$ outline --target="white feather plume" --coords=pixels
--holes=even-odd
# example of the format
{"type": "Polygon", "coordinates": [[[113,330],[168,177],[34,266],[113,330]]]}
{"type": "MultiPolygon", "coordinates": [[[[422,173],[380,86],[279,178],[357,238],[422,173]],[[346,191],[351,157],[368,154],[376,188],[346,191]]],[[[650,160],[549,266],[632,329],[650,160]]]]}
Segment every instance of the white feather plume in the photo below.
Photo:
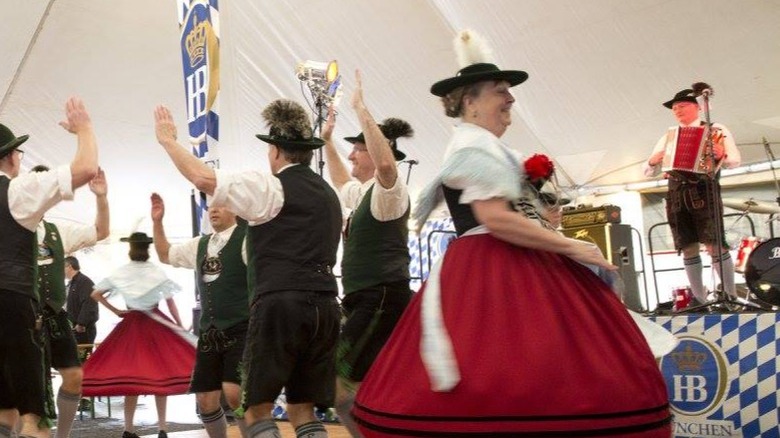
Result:
{"type": "Polygon", "coordinates": [[[454,41],[455,50],[460,69],[476,63],[493,63],[493,57],[492,50],[486,40],[480,35],[472,30],[465,29],[461,31],[456,37],[454,41]]]}

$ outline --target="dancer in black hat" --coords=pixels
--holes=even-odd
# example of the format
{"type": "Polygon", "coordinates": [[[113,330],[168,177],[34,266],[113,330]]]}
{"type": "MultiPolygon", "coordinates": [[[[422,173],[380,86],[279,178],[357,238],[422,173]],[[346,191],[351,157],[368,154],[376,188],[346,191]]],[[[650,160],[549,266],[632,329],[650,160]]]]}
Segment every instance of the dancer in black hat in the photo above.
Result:
{"type": "Polygon", "coordinates": [[[337,369],[338,375],[336,408],[342,422],[354,436],[360,436],[349,415],[357,388],[388,338],[411,298],[409,266],[408,227],[410,204],[407,186],[398,175],[396,162],[404,159],[406,155],[398,149],[398,139],[413,136],[412,126],[400,119],[388,118],[378,125],[364,103],[361,77],[359,70],[356,74],[356,90],[352,99],[352,105],[357,114],[362,130],[358,135],[344,138],[355,146],[348,158],[352,164],[351,174],[342,161],[331,138],[335,122],[335,116],[331,107],[323,133],[326,144],[328,172],[345,205],[351,212],[344,234],[344,249],[342,263],[342,284],[345,296],[342,305],[348,318],[342,328],[337,355],[337,369]]]}
{"type": "MultiPolygon", "coordinates": [[[[668,189],[666,197],[666,212],[674,240],[675,249],[682,254],[685,270],[692,292],[699,304],[706,303],[708,298],[702,277],[702,261],[700,255],[700,245],[704,245],[712,260],[712,269],[719,277],[722,271],[724,277],[720,279],[724,291],[735,298],[734,264],[727,246],[723,240],[724,232],[721,219],[716,223],[716,216],[723,217],[723,209],[719,183],[720,171],[714,171],[709,174],[697,173],[684,170],[671,170],[663,175],[668,178],[668,189]],[[719,241],[722,252],[718,254],[719,241]]],[[[659,139],[644,167],[645,176],[657,176],[661,171],[665,156],[670,158],[676,146],[674,140],[679,127],[698,127],[706,124],[699,116],[701,108],[697,99],[698,92],[691,88],[680,91],[662,105],[670,109],[679,125],[672,127],[659,139]]],[[[715,122],[712,126],[714,164],[715,168],[732,168],[740,165],[741,157],[732,134],[724,125],[715,122]]],[[[696,83],[697,88],[710,86],[702,83],[696,83]]]]}
{"type": "Polygon", "coordinates": [[[195,338],[184,330],[173,295],[181,290],[180,286],[168,278],[160,267],[149,261],[149,246],[154,240],[142,232],[133,232],[130,236],[121,238],[122,242],[128,242],[130,262],[116,269],[108,276],[95,285],[92,297],[122,319],[90,357],[84,365],[83,395],[88,396],[125,396],[123,438],[138,438],[133,421],[139,395],[154,395],[158,418],[158,438],[167,438],[167,425],[166,418],[167,396],[188,393],[190,378],[195,360],[195,338]],[[124,299],[127,309],[123,310],[116,307],[104,297],[108,294],[118,294],[124,299]],[[160,301],[166,302],[170,316],[165,315],[158,307],[160,301]]]}
{"type": "Polygon", "coordinates": [[[67,121],[59,124],[78,137],[77,148],[73,161],[50,172],[19,174],[23,152],[19,147],[28,139],[27,135],[17,137],[4,125],[0,124],[0,328],[0,437],[10,437],[18,414],[22,419],[21,436],[49,437],[50,423],[40,421],[45,415],[44,364],[41,331],[42,322],[37,314],[39,296],[36,286],[36,255],[33,250],[37,247],[35,231],[45,212],[62,200],[73,198],[73,190],[88,183],[98,173],[97,145],[90,117],[80,99],[71,97],[66,104],[67,121]]]}
{"type": "Polygon", "coordinates": [[[317,438],[327,436],[324,426],[314,417],[313,405],[333,406],[335,384],[335,350],[339,330],[340,314],[336,299],[337,285],[333,272],[342,224],[341,209],[337,195],[329,185],[309,167],[314,150],[325,143],[314,136],[306,111],[297,103],[287,100],[277,100],[267,106],[262,114],[269,126],[269,134],[258,134],[257,138],[267,143],[271,173],[256,171],[233,173],[210,168],[177,143],[175,126],[168,108],[158,107],[155,113],[157,138],[183,175],[203,192],[213,196],[211,205],[226,207],[248,221],[247,242],[249,257],[250,288],[253,294],[244,364],[245,417],[250,437],[279,437],[279,431],[271,417],[273,403],[284,386],[286,395],[288,416],[298,436],[317,438]]]}
{"type": "Polygon", "coordinates": [[[535,192],[526,178],[521,156],[500,140],[512,121],[513,98],[510,88],[526,80],[526,72],[500,69],[483,57],[477,35],[466,30],[457,37],[458,46],[466,46],[459,74],[432,85],[432,93],[442,98],[447,116],[461,118],[446,149],[442,171],[422,194],[414,216],[423,221],[442,197],[449,207],[459,237],[451,243],[438,266],[434,267],[424,287],[417,293],[363,382],[356,398],[353,416],[366,437],[427,436],[582,436],[669,437],[672,429],[665,384],[646,340],[613,291],[583,264],[614,270],[596,246],[567,238],[543,226],[534,208],[512,209],[515,200],[527,201],[535,192]]]}

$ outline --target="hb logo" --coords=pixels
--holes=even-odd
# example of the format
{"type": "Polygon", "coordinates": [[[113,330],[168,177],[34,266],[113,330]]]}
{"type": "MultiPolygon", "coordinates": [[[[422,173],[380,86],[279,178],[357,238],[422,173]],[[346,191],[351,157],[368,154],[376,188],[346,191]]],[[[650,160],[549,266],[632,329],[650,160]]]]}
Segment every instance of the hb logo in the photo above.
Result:
{"type": "Polygon", "coordinates": [[[704,415],[718,407],[724,399],[726,394],[727,373],[726,362],[722,353],[716,346],[699,337],[679,335],[680,342],[676,349],[661,360],[661,369],[666,382],[672,408],[681,415],[690,416],[704,415]]]}
{"type": "Polygon", "coordinates": [[[211,21],[212,8],[207,0],[194,0],[186,12],[186,17],[182,23],[181,38],[181,47],[183,62],[190,142],[194,146],[200,145],[199,157],[204,157],[207,150],[205,143],[207,134],[213,138],[218,139],[215,110],[214,106],[219,88],[219,39],[211,21]]]}

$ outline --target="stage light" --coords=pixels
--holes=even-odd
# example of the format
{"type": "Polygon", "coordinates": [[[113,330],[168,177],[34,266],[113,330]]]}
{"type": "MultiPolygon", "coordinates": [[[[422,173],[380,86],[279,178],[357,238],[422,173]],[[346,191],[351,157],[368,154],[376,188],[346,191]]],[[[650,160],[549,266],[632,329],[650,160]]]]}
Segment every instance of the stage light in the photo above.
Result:
{"type": "Polygon", "coordinates": [[[339,73],[337,61],[322,62],[307,60],[298,63],[296,67],[296,74],[298,79],[302,82],[307,84],[310,91],[315,100],[315,105],[321,107],[333,104],[337,105],[340,98],[341,80],[339,73]]]}
{"type": "Polygon", "coordinates": [[[299,62],[296,69],[297,76],[300,81],[305,82],[314,81],[329,84],[333,83],[338,77],[338,65],[336,61],[322,62],[307,60],[308,61],[299,62]]]}

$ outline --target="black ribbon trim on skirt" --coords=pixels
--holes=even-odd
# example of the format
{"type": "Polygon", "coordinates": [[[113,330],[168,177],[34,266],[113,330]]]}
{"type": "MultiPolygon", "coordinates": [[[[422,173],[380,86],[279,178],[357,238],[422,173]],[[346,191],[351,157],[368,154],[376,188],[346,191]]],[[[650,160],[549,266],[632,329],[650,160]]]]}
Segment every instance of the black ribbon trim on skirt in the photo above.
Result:
{"type": "MultiPolygon", "coordinates": [[[[353,412],[352,417],[359,424],[376,431],[404,436],[433,437],[495,437],[499,436],[538,437],[582,437],[626,434],[647,431],[664,427],[672,421],[674,416],[670,415],[663,419],[640,424],[615,427],[583,430],[514,431],[472,432],[437,431],[404,429],[378,425],[361,418],[358,413],[353,412]]],[[[419,416],[381,412],[363,406],[355,401],[355,408],[376,416],[385,418],[429,423],[434,422],[447,422],[451,423],[474,422],[478,423],[501,422],[541,422],[548,421],[552,422],[617,418],[625,418],[650,414],[669,409],[668,403],[658,406],[639,410],[583,415],[520,416],[494,416],[472,417],[437,416],[419,416]]]]}

